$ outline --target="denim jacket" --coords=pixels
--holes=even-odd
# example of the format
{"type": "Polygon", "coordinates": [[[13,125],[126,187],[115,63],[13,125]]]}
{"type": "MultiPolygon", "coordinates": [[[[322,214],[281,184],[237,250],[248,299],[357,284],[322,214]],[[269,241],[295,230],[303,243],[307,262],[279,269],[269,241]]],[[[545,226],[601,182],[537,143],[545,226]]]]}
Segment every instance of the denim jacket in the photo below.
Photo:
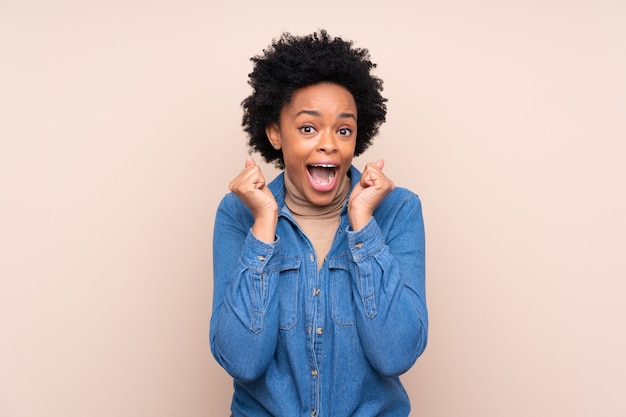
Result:
{"type": "MultiPolygon", "coordinates": [[[[210,346],[215,359],[234,379],[234,393],[231,410],[235,417],[305,417],[407,417],[411,404],[398,376],[411,367],[426,347],[428,322],[425,294],[424,234],[421,204],[418,196],[398,186],[382,201],[367,225],[358,231],[351,231],[345,203],[340,215],[340,223],[330,250],[320,270],[313,246],[297,225],[284,203],[284,173],[268,184],[278,203],[279,213],[275,242],[267,244],[257,239],[252,232],[253,215],[233,193],[225,195],[218,208],[214,231],[214,293],[210,332],[210,346]]],[[[352,166],[349,172],[353,188],[362,174],[352,166]]]]}

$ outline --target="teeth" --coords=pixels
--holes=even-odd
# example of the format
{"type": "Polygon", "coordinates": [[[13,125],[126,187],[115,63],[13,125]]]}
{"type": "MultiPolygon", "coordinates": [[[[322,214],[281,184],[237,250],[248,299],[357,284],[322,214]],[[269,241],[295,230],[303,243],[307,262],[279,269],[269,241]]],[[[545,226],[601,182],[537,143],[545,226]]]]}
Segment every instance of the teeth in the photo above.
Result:
{"type": "Polygon", "coordinates": [[[333,164],[312,164],[311,166],[315,167],[328,168],[333,168],[336,166],[333,164]]]}

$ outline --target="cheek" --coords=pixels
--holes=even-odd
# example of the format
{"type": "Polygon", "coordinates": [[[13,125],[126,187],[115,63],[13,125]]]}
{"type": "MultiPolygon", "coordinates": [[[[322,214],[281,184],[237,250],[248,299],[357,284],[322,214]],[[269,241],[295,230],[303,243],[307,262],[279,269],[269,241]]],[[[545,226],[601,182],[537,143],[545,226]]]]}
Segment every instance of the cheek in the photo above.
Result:
{"type": "Polygon", "coordinates": [[[304,159],[298,152],[294,152],[294,148],[284,152],[283,155],[286,170],[287,170],[292,178],[300,177],[304,175],[303,170],[305,169],[304,164],[304,159]]]}
{"type": "Polygon", "coordinates": [[[299,164],[309,156],[316,149],[312,146],[313,141],[305,143],[301,141],[295,143],[290,143],[284,147],[284,156],[294,162],[294,164],[299,164]]]}
{"type": "Polygon", "coordinates": [[[342,146],[342,151],[344,155],[348,156],[353,157],[355,152],[356,146],[356,140],[352,140],[344,144],[343,148],[342,146]]]}

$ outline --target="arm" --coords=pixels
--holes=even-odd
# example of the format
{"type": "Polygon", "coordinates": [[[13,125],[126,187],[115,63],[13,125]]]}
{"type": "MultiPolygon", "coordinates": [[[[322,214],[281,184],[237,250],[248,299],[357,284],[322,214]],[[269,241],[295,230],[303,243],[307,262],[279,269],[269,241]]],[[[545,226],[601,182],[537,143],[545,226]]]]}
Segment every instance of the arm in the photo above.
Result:
{"type": "Polygon", "coordinates": [[[236,197],[230,193],[222,201],[217,212],[214,233],[213,247],[214,283],[213,306],[210,328],[210,342],[212,353],[219,364],[235,379],[253,380],[259,377],[266,369],[275,351],[278,328],[278,297],[276,293],[277,273],[271,273],[273,266],[272,255],[280,243],[266,243],[256,238],[251,229],[252,217],[241,204],[236,204],[236,197]]]}
{"type": "Polygon", "coordinates": [[[277,219],[277,204],[266,183],[262,173],[251,158],[247,158],[244,170],[228,185],[233,194],[227,195],[221,202],[216,215],[213,244],[214,287],[213,310],[211,321],[210,342],[213,355],[223,368],[236,379],[247,380],[257,379],[266,369],[275,351],[278,325],[278,298],[275,294],[278,274],[272,255],[278,245],[275,235],[277,219]]]}
{"type": "Polygon", "coordinates": [[[414,194],[408,193],[397,209],[384,212],[394,218],[384,220],[384,231],[380,227],[374,215],[362,229],[355,231],[349,231],[348,238],[353,260],[352,267],[353,291],[359,311],[357,318],[358,331],[364,351],[371,365],[380,373],[386,375],[398,375],[407,371],[414,363],[424,350],[427,342],[428,320],[425,298],[425,277],[424,232],[420,199],[414,194]]]}

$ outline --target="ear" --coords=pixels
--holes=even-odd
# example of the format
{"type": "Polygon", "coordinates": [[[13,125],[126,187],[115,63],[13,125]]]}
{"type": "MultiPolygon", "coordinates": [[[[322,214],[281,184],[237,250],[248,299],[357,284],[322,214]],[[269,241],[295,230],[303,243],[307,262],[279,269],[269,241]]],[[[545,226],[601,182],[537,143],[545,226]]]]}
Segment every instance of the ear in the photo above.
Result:
{"type": "Polygon", "coordinates": [[[277,123],[272,123],[266,127],[265,131],[269,141],[274,148],[276,149],[280,149],[281,147],[281,140],[280,131],[279,127],[277,123]]]}

